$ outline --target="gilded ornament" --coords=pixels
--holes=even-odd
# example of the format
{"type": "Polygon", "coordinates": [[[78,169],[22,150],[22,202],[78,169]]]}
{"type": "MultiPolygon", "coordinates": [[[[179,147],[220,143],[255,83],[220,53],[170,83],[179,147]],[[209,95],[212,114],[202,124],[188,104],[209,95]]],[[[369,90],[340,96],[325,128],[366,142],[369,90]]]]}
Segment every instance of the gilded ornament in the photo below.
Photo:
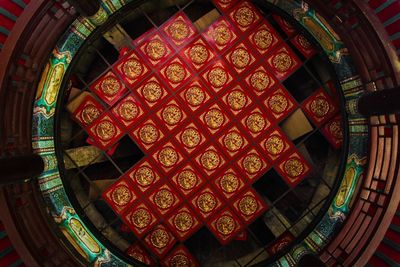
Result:
{"type": "Polygon", "coordinates": [[[186,190],[190,190],[190,189],[194,188],[197,183],[197,177],[195,173],[193,171],[189,170],[183,170],[179,175],[177,180],[180,187],[186,190]]]}
{"type": "Polygon", "coordinates": [[[255,17],[254,13],[249,7],[245,6],[243,6],[236,11],[234,16],[235,20],[239,25],[243,27],[247,27],[251,25],[254,21],[255,17]]]}
{"type": "Polygon", "coordinates": [[[118,92],[120,88],[120,84],[118,80],[114,77],[108,77],[103,80],[102,81],[100,85],[101,91],[107,96],[113,96],[118,92]]]}
{"type": "Polygon", "coordinates": [[[132,59],[132,58],[123,63],[123,72],[127,77],[131,79],[135,79],[139,77],[142,74],[143,70],[143,66],[140,61],[136,60],[138,59],[132,59]]]}
{"type": "Polygon", "coordinates": [[[116,133],[116,129],[114,125],[109,121],[101,121],[96,127],[96,135],[101,139],[104,141],[108,141],[112,139],[115,135],[116,133]]]}
{"type": "Polygon", "coordinates": [[[298,176],[301,175],[304,169],[304,166],[301,161],[300,162],[297,158],[293,158],[291,159],[290,159],[284,163],[284,170],[287,175],[293,178],[298,176]]]}
{"type": "Polygon", "coordinates": [[[319,97],[318,97],[311,102],[310,107],[311,111],[316,117],[320,117],[320,118],[325,116],[329,113],[330,109],[330,106],[328,102],[325,98],[319,97]]]}
{"type": "Polygon", "coordinates": [[[270,97],[268,101],[269,108],[275,113],[279,114],[284,112],[287,108],[289,104],[288,101],[285,96],[279,93],[270,97]]]}
{"type": "Polygon", "coordinates": [[[240,48],[236,48],[232,53],[230,57],[233,64],[236,68],[242,69],[248,66],[250,62],[251,58],[250,55],[246,49],[240,48]]]}
{"type": "Polygon", "coordinates": [[[265,128],[266,124],[264,117],[261,114],[257,113],[252,113],[246,120],[246,124],[250,131],[254,133],[258,133],[262,131],[265,128]]]}
{"type": "Polygon", "coordinates": [[[143,263],[145,263],[145,258],[139,251],[136,251],[128,253],[129,256],[143,263]]]}
{"type": "Polygon", "coordinates": [[[220,162],[220,158],[218,154],[214,151],[208,150],[210,151],[206,151],[201,157],[201,163],[204,168],[208,170],[214,170],[219,166],[220,162]]]}
{"type": "Polygon", "coordinates": [[[158,156],[158,158],[161,164],[166,167],[171,167],[176,164],[176,163],[178,160],[178,155],[174,149],[169,147],[166,147],[161,150],[158,156]]]}
{"type": "Polygon", "coordinates": [[[182,118],[182,113],[180,109],[180,108],[175,105],[169,105],[163,110],[162,115],[162,117],[165,122],[170,125],[176,125],[182,118]]]}
{"type": "Polygon", "coordinates": [[[278,71],[283,73],[289,70],[292,65],[293,62],[292,59],[288,53],[284,52],[281,52],[274,56],[272,61],[273,65],[278,71]]]}
{"type": "Polygon", "coordinates": [[[230,29],[225,25],[221,24],[222,25],[219,25],[213,30],[212,35],[213,38],[218,45],[223,46],[228,44],[232,38],[232,34],[230,29]]]}
{"type": "Polygon", "coordinates": [[[177,214],[174,219],[174,224],[177,230],[184,232],[188,231],[193,225],[193,219],[191,215],[187,212],[186,211],[182,211],[177,214]]]}
{"type": "Polygon", "coordinates": [[[245,157],[243,161],[243,166],[247,173],[251,174],[255,174],[261,170],[262,166],[262,161],[259,156],[258,156],[254,154],[250,154],[245,157]]]}
{"type": "Polygon", "coordinates": [[[131,200],[132,199],[132,195],[129,189],[125,186],[121,185],[121,186],[116,187],[112,193],[111,197],[114,203],[119,206],[124,206],[128,204],[131,200]]]}
{"type": "Polygon", "coordinates": [[[238,151],[243,145],[243,139],[241,135],[237,132],[234,131],[230,132],[224,137],[223,141],[225,146],[229,151],[234,152],[238,151]]]}
{"type": "Polygon", "coordinates": [[[141,208],[139,208],[132,213],[131,217],[131,221],[134,226],[141,229],[145,228],[149,225],[151,220],[151,216],[149,212],[145,209],[141,208]]]}
{"type": "Polygon", "coordinates": [[[255,198],[251,196],[244,196],[239,202],[239,209],[243,215],[249,216],[254,214],[257,210],[258,208],[258,204],[255,198]]]}
{"type": "Polygon", "coordinates": [[[208,127],[212,129],[218,129],[224,122],[224,116],[221,111],[215,108],[213,108],[206,113],[205,117],[205,121],[208,127]]]}
{"type": "Polygon", "coordinates": [[[181,254],[176,254],[178,255],[175,255],[170,259],[169,264],[170,267],[190,267],[190,261],[185,255],[181,254]]]}
{"type": "Polygon", "coordinates": [[[171,37],[177,41],[182,41],[189,36],[190,30],[186,23],[182,21],[174,21],[168,28],[168,32],[171,37]]]}
{"type": "Polygon", "coordinates": [[[216,67],[212,69],[211,69],[209,73],[208,74],[208,79],[209,81],[213,86],[218,88],[223,86],[227,83],[228,79],[228,75],[224,69],[220,67],[216,67]]]}
{"type": "Polygon", "coordinates": [[[247,97],[246,96],[242,91],[238,90],[235,90],[230,93],[229,94],[227,100],[229,105],[233,110],[237,111],[243,109],[246,105],[247,101],[247,97]]]}
{"type": "Polygon", "coordinates": [[[278,136],[275,135],[268,138],[265,143],[265,148],[269,154],[274,155],[274,156],[278,155],[283,152],[284,146],[284,141],[278,136]]]}
{"type": "Polygon", "coordinates": [[[307,50],[311,49],[311,44],[303,35],[299,35],[298,40],[299,44],[305,49],[307,50]]]}
{"type": "Polygon", "coordinates": [[[341,125],[339,121],[333,121],[329,126],[328,130],[335,138],[339,140],[343,139],[343,134],[341,125]]]}
{"type": "Polygon", "coordinates": [[[194,63],[198,65],[202,64],[206,62],[209,56],[209,52],[207,48],[204,45],[200,44],[195,44],[197,45],[192,46],[189,51],[189,55],[191,59],[193,62],[194,63]]]}
{"type": "Polygon", "coordinates": [[[129,121],[134,119],[138,116],[139,110],[136,104],[132,102],[123,102],[119,107],[118,111],[121,117],[125,120],[129,121]]]}
{"type": "Polygon", "coordinates": [[[151,233],[150,237],[150,241],[153,246],[159,249],[161,249],[167,246],[169,241],[169,236],[167,232],[163,229],[157,229],[151,233]]]}
{"type": "Polygon", "coordinates": [[[263,71],[257,71],[253,73],[250,78],[250,83],[255,90],[259,92],[263,92],[264,91],[269,87],[270,83],[270,79],[268,75],[268,74],[263,71]]]}
{"type": "Polygon", "coordinates": [[[195,129],[193,128],[189,128],[185,130],[184,131],[181,136],[181,140],[183,144],[187,147],[191,149],[195,147],[199,144],[201,140],[201,136],[199,132],[195,129]]]}
{"type": "Polygon", "coordinates": [[[148,186],[153,183],[153,182],[155,178],[155,174],[154,174],[153,170],[146,166],[142,166],[136,171],[134,177],[138,184],[145,187],[148,186]]]}
{"type": "Polygon", "coordinates": [[[258,31],[257,31],[255,35],[254,36],[254,41],[257,47],[263,50],[264,50],[268,49],[271,45],[273,41],[273,35],[267,30],[263,29],[258,31]]]}
{"type": "Polygon", "coordinates": [[[174,197],[172,193],[169,190],[165,189],[161,189],[155,194],[154,199],[155,204],[161,209],[167,209],[171,207],[174,201],[174,197]]]}
{"type": "Polygon", "coordinates": [[[151,124],[147,124],[140,128],[139,133],[139,137],[142,142],[146,144],[151,144],[155,142],[159,139],[159,132],[157,128],[153,125],[151,124]]]}
{"type": "Polygon", "coordinates": [[[224,215],[217,219],[216,226],[218,232],[223,235],[228,235],[232,233],[235,229],[235,223],[234,219],[230,216],[226,215],[224,215]]]}
{"type": "Polygon", "coordinates": [[[238,189],[239,185],[239,181],[237,177],[233,174],[228,173],[223,176],[220,181],[220,185],[224,192],[225,191],[227,193],[232,193],[236,191],[238,189]]]}
{"type": "Polygon", "coordinates": [[[85,124],[89,124],[94,121],[94,120],[100,116],[100,112],[97,107],[91,104],[88,105],[83,108],[81,115],[82,120],[85,124]]]}
{"type": "Polygon", "coordinates": [[[215,198],[211,193],[206,192],[202,194],[201,194],[197,200],[197,205],[200,210],[205,213],[209,213],[210,212],[216,207],[217,203],[215,198]]]}
{"type": "Polygon", "coordinates": [[[192,86],[187,90],[185,94],[185,98],[188,103],[193,106],[198,106],[204,102],[205,98],[205,94],[201,88],[197,86],[192,86]]]}
{"type": "Polygon", "coordinates": [[[186,72],[183,66],[179,63],[175,63],[177,62],[171,64],[167,67],[165,72],[168,79],[170,81],[173,83],[178,83],[184,80],[186,73],[186,72]]]}
{"type": "Polygon", "coordinates": [[[157,82],[151,81],[144,86],[142,91],[143,93],[144,98],[148,101],[153,103],[160,99],[162,95],[162,89],[160,85],[157,82]]]}
{"type": "Polygon", "coordinates": [[[166,49],[165,45],[161,40],[155,39],[149,42],[146,47],[146,52],[149,57],[153,60],[158,60],[162,59],[165,55],[167,50],[166,49]]]}

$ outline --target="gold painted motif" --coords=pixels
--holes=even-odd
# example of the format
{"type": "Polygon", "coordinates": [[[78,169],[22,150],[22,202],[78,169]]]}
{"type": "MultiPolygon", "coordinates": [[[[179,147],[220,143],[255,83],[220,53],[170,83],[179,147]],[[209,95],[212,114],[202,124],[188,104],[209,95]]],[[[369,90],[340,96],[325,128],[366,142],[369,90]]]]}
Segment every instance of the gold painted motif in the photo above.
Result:
{"type": "Polygon", "coordinates": [[[284,163],[284,170],[287,175],[293,178],[299,176],[303,173],[304,167],[304,166],[301,161],[296,158],[291,158],[293,159],[290,159],[284,163]]]}
{"type": "Polygon", "coordinates": [[[181,140],[184,145],[189,148],[193,148],[197,146],[200,142],[201,140],[201,136],[199,132],[196,129],[192,128],[188,128],[183,132],[181,136],[181,140]]]}
{"type": "Polygon", "coordinates": [[[209,52],[207,48],[203,45],[201,44],[197,44],[193,46],[192,46],[189,51],[189,55],[194,64],[200,65],[206,62],[209,57],[209,52]]]}
{"type": "Polygon", "coordinates": [[[139,137],[142,142],[146,144],[151,144],[155,142],[159,139],[159,132],[157,128],[153,125],[151,124],[147,124],[140,128],[139,133],[139,137]]]}
{"type": "Polygon", "coordinates": [[[239,90],[235,90],[230,93],[229,94],[227,100],[229,105],[233,110],[237,111],[242,109],[246,106],[247,102],[247,98],[245,94],[241,91],[239,90]]]}
{"type": "Polygon", "coordinates": [[[265,120],[261,114],[257,113],[252,113],[246,120],[246,124],[250,131],[254,133],[258,133],[262,131],[265,128],[266,124],[265,120]]]}
{"type": "Polygon", "coordinates": [[[339,140],[343,139],[343,133],[341,125],[339,121],[333,121],[329,126],[328,130],[335,138],[339,140]]]}
{"type": "Polygon", "coordinates": [[[258,208],[258,204],[255,198],[251,196],[246,196],[240,200],[239,203],[239,209],[243,215],[249,216],[254,214],[257,210],[258,208]]]}
{"type": "Polygon", "coordinates": [[[298,40],[299,44],[305,49],[308,50],[312,48],[311,45],[311,44],[303,35],[299,35],[298,40]]]}
{"type": "Polygon", "coordinates": [[[258,156],[254,154],[250,154],[245,157],[243,161],[243,166],[247,173],[251,174],[255,174],[259,172],[261,170],[262,166],[262,161],[259,156],[258,156]]]}
{"type": "Polygon", "coordinates": [[[144,70],[143,66],[139,60],[130,58],[125,63],[124,61],[122,68],[123,68],[123,72],[127,77],[131,79],[135,79],[137,78],[142,74],[144,70]]]}
{"type": "Polygon", "coordinates": [[[185,255],[181,254],[176,254],[178,255],[175,255],[170,259],[169,264],[170,267],[190,267],[190,261],[185,255]]]}
{"type": "Polygon", "coordinates": [[[171,63],[166,69],[165,71],[167,79],[173,83],[178,83],[184,80],[185,76],[186,76],[186,72],[183,66],[179,63],[173,62],[175,63],[171,63]]]}
{"type": "Polygon", "coordinates": [[[281,94],[275,94],[268,100],[268,104],[271,110],[275,113],[279,114],[284,112],[287,108],[289,104],[289,103],[285,96],[281,94]]]}
{"type": "Polygon", "coordinates": [[[225,146],[229,151],[234,152],[238,151],[243,145],[244,142],[242,137],[238,132],[232,131],[233,132],[229,132],[224,138],[223,141],[225,146]]]}
{"type": "Polygon", "coordinates": [[[268,30],[264,29],[257,31],[255,35],[254,36],[254,41],[257,47],[258,47],[263,50],[264,50],[268,49],[271,45],[273,41],[273,36],[268,30]]]}
{"type": "Polygon", "coordinates": [[[139,208],[132,213],[131,217],[131,221],[134,226],[140,229],[146,228],[150,223],[151,221],[151,216],[149,212],[145,209],[141,208],[139,208]]]}
{"type": "Polygon", "coordinates": [[[229,43],[233,36],[231,31],[226,25],[220,24],[213,30],[212,35],[213,38],[216,43],[221,46],[227,45],[229,43]]]}
{"type": "Polygon", "coordinates": [[[150,237],[150,241],[153,246],[159,249],[161,249],[167,246],[169,241],[169,236],[167,232],[163,229],[157,229],[151,233],[150,237]]]}
{"type": "Polygon", "coordinates": [[[100,116],[100,112],[97,107],[91,104],[88,105],[83,108],[81,115],[82,120],[85,124],[89,124],[94,121],[94,120],[100,116]]]}
{"type": "Polygon", "coordinates": [[[96,241],[95,241],[91,235],[86,229],[79,219],[71,218],[68,223],[69,226],[74,234],[84,245],[90,252],[95,253],[99,253],[100,251],[100,247],[96,241]]]}
{"type": "Polygon", "coordinates": [[[274,68],[283,73],[289,70],[293,63],[293,61],[289,54],[285,52],[281,52],[274,56],[272,61],[274,68]]]}
{"type": "Polygon", "coordinates": [[[167,30],[170,36],[174,39],[178,41],[182,41],[188,37],[190,32],[190,30],[186,23],[182,21],[175,21],[169,26],[167,30]]]}
{"type": "Polygon", "coordinates": [[[226,71],[222,68],[220,67],[216,67],[212,69],[211,69],[209,73],[208,74],[208,79],[209,81],[213,86],[218,88],[223,86],[227,83],[228,79],[228,75],[226,71]]]}
{"type": "Polygon", "coordinates": [[[132,102],[123,102],[119,107],[118,112],[123,119],[129,121],[134,119],[138,116],[139,112],[139,110],[136,104],[132,102]]]}
{"type": "Polygon", "coordinates": [[[145,259],[144,255],[143,255],[138,251],[134,251],[132,252],[128,252],[128,255],[133,258],[143,263],[145,263],[145,259]]]}
{"type": "Polygon", "coordinates": [[[224,192],[225,191],[227,193],[232,193],[236,191],[238,189],[239,185],[239,181],[237,177],[233,174],[228,173],[223,176],[220,181],[220,185],[224,192]]]}
{"type": "Polygon", "coordinates": [[[158,156],[158,158],[161,164],[166,167],[171,167],[177,163],[178,159],[178,155],[176,151],[173,148],[167,147],[161,150],[158,156]]]}
{"type": "Polygon", "coordinates": [[[242,69],[248,66],[250,62],[251,58],[250,55],[246,49],[240,48],[236,48],[232,53],[230,57],[233,64],[236,68],[242,69]]]}
{"type": "Polygon", "coordinates": [[[153,170],[146,166],[142,166],[136,171],[134,177],[138,184],[145,187],[150,185],[151,184],[152,184],[155,179],[155,175],[153,171],[153,170]]]}
{"type": "Polygon", "coordinates": [[[189,190],[195,187],[197,183],[197,177],[195,173],[193,171],[189,170],[183,170],[179,175],[177,180],[180,187],[186,190],[189,190]]]}
{"type": "Polygon", "coordinates": [[[97,136],[102,140],[104,141],[108,141],[112,139],[115,135],[116,133],[116,129],[114,125],[109,121],[101,121],[96,127],[95,131],[97,136]]]}
{"type": "Polygon", "coordinates": [[[268,75],[268,74],[263,71],[257,71],[253,73],[250,78],[250,83],[255,90],[259,92],[263,92],[264,91],[269,87],[270,83],[270,79],[268,75]]]}
{"type": "Polygon", "coordinates": [[[157,82],[151,81],[144,86],[142,91],[143,93],[144,98],[148,101],[153,103],[160,99],[162,95],[162,89],[160,85],[157,82]]]}
{"type": "Polygon", "coordinates": [[[182,211],[177,214],[174,219],[174,225],[178,231],[185,232],[189,230],[193,225],[193,219],[191,215],[187,212],[186,211],[182,211]]]}
{"type": "Polygon", "coordinates": [[[315,116],[320,118],[325,116],[329,113],[330,109],[330,106],[328,102],[325,98],[319,97],[311,101],[310,107],[311,111],[315,116]]]}
{"type": "Polygon", "coordinates": [[[121,186],[116,187],[112,193],[111,197],[114,203],[119,206],[124,206],[128,204],[131,200],[132,199],[132,195],[129,189],[125,186],[121,185],[121,186]]]}
{"type": "Polygon", "coordinates": [[[155,194],[154,199],[155,204],[161,209],[167,209],[171,207],[173,205],[174,201],[174,197],[172,193],[169,190],[165,189],[161,189],[155,194]]]}
{"type": "Polygon", "coordinates": [[[351,189],[352,182],[356,177],[356,171],[354,167],[350,167],[348,168],[347,168],[345,173],[344,178],[338,192],[338,194],[336,198],[335,203],[337,207],[340,207],[346,203],[346,200],[351,189]]]}
{"type": "Polygon", "coordinates": [[[201,88],[197,86],[192,86],[187,90],[185,94],[185,98],[188,103],[193,106],[197,106],[201,105],[204,101],[206,96],[205,95],[205,94],[201,88]]]}
{"type": "Polygon", "coordinates": [[[162,59],[165,55],[167,51],[165,44],[160,40],[156,39],[154,39],[149,42],[146,47],[146,52],[149,57],[153,60],[158,60],[162,59]]]}
{"type": "Polygon", "coordinates": [[[176,125],[182,118],[182,113],[180,109],[180,108],[175,105],[169,105],[163,110],[162,115],[162,117],[165,122],[170,125],[176,125]]]}
{"type": "Polygon", "coordinates": [[[220,162],[220,158],[218,154],[214,151],[208,150],[210,151],[206,151],[201,157],[201,163],[204,168],[208,170],[214,170],[219,166],[220,162]]]}
{"type": "Polygon", "coordinates": [[[218,129],[224,122],[224,116],[221,111],[215,108],[213,108],[206,113],[205,117],[205,121],[208,127],[212,129],[218,129]]]}
{"type": "Polygon", "coordinates": [[[119,90],[120,88],[120,84],[118,80],[114,77],[107,77],[101,81],[100,87],[102,92],[106,95],[110,97],[115,95],[119,90]]]}
{"type": "Polygon", "coordinates": [[[216,207],[217,203],[215,198],[211,193],[206,192],[202,194],[201,194],[197,200],[197,205],[200,210],[205,213],[209,213],[210,212],[216,207]]]}
{"type": "Polygon", "coordinates": [[[265,143],[265,149],[266,149],[268,153],[275,156],[281,154],[284,148],[284,141],[278,136],[275,135],[268,138],[265,143]]]}
{"type": "Polygon", "coordinates": [[[216,223],[216,228],[219,233],[223,235],[228,235],[232,233],[235,229],[235,223],[234,219],[230,216],[226,215],[224,215],[219,218],[218,219],[216,223]]]}
{"type": "Polygon", "coordinates": [[[47,81],[48,86],[46,91],[45,92],[45,98],[44,96],[45,101],[48,105],[52,105],[56,100],[61,83],[64,76],[65,70],[65,66],[61,63],[56,65],[55,65],[53,69],[51,71],[50,77],[47,81]]]}

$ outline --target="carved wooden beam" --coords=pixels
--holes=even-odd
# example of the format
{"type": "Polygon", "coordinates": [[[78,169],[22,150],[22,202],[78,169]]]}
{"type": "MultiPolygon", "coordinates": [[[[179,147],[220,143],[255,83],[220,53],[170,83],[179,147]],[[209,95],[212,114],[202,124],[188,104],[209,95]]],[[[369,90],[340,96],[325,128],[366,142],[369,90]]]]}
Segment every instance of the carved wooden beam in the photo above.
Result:
{"type": "Polygon", "coordinates": [[[100,1],[98,0],[68,0],[68,1],[77,11],[79,13],[84,16],[90,17],[96,14],[100,7],[100,1]]]}
{"type": "Polygon", "coordinates": [[[392,114],[400,112],[400,87],[389,89],[384,90],[376,91],[369,93],[367,93],[360,98],[358,102],[358,111],[362,114],[366,116],[379,115],[392,114]]]}
{"type": "Polygon", "coordinates": [[[14,157],[0,158],[0,185],[13,184],[22,183],[27,181],[38,176],[43,172],[44,168],[44,163],[41,156],[34,154],[29,154],[31,155],[26,155],[14,157]]]}

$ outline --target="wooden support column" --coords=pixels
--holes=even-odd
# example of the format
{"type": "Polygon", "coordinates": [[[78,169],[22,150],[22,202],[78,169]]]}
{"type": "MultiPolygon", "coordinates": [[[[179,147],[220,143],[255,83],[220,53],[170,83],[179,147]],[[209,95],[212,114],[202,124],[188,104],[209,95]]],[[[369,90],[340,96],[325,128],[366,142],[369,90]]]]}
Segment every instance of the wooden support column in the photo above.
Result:
{"type": "Polygon", "coordinates": [[[396,87],[398,88],[387,89],[379,91],[368,93],[359,98],[358,105],[358,111],[362,114],[366,116],[379,115],[391,114],[400,112],[400,87],[396,87]]]}
{"type": "Polygon", "coordinates": [[[42,157],[36,154],[30,154],[21,156],[4,158],[0,158],[0,186],[10,184],[22,183],[38,176],[43,172],[44,168],[44,163],[42,157]]]}
{"type": "Polygon", "coordinates": [[[77,11],[77,12],[86,17],[89,17],[95,15],[98,11],[100,7],[100,1],[98,0],[67,0],[77,11]]]}

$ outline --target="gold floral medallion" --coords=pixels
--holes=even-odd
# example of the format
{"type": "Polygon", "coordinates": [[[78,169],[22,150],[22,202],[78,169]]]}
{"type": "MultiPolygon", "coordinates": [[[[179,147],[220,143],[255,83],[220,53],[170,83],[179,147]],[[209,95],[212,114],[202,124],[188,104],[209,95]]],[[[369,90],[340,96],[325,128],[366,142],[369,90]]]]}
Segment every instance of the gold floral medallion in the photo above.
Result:
{"type": "Polygon", "coordinates": [[[335,121],[330,124],[328,129],[331,134],[337,139],[339,140],[343,139],[343,134],[341,125],[339,121],[335,121]]]}
{"type": "Polygon", "coordinates": [[[216,228],[219,233],[223,235],[228,235],[232,233],[235,229],[235,223],[234,219],[230,216],[226,215],[224,215],[219,218],[218,219],[216,223],[216,228]]]}
{"type": "Polygon", "coordinates": [[[142,142],[146,144],[151,144],[155,142],[159,139],[159,132],[157,128],[153,125],[151,124],[147,124],[140,128],[139,133],[139,137],[142,142]]]}
{"type": "Polygon", "coordinates": [[[193,225],[193,219],[191,215],[187,212],[186,211],[182,211],[177,214],[174,219],[174,224],[177,230],[184,232],[188,231],[193,225]]]}
{"type": "Polygon", "coordinates": [[[118,92],[120,88],[120,84],[118,80],[114,77],[106,77],[101,83],[100,87],[102,92],[107,96],[113,96],[118,92]]]}
{"type": "Polygon", "coordinates": [[[325,116],[329,113],[330,109],[330,107],[328,101],[324,98],[320,97],[318,97],[311,102],[310,107],[311,111],[315,116],[320,118],[325,116]]]}
{"type": "Polygon", "coordinates": [[[149,42],[146,47],[146,52],[149,57],[153,60],[158,60],[162,59],[165,55],[167,50],[166,49],[165,45],[161,40],[155,39],[149,42]]]}
{"type": "Polygon", "coordinates": [[[250,55],[246,49],[240,48],[238,48],[234,50],[230,57],[231,57],[231,60],[234,66],[239,69],[242,69],[248,66],[251,60],[250,55]]]}
{"type": "Polygon", "coordinates": [[[209,56],[209,52],[207,48],[203,45],[201,44],[197,44],[193,46],[192,46],[189,51],[189,55],[194,64],[200,65],[206,62],[209,56]]]}
{"type": "Polygon", "coordinates": [[[139,61],[135,59],[130,59],[123,63],[123,72],[127,77],[131,79],[135,79],[139,77],[142,73],[143,71],[143,67],[140,61],[139,61]]]}
{"type": "Polygon", "coordinates": [[[254,40],[257,47],[263,50],[264,50],[268,49],[271,45],[273,41],[273,35],[267,30],[263,29],[261,30],[256,32],[256,33],[254,36],[254,40]]]}
{"type": "Polygon", "coordinates": [[[161,189],[155,194],[154,199],[155,204],[161,209],[167,209],[171,207],[174,202],[174,197],[172,193],[169,190],[165,189],[161,189]]]}
{"type": "Polygon", "coordinates": [[[125,186],[121,185],[121,186],[116,187],[112,193],[111,197],[114,203],[119,206],[124,206],[128,204],[131,200],[132,199],[132,195],[129,189],[125,186]]]}
{"type": "Polygon", "coordinates": [[[172,148],[170,147],[166,147],[161,150],[158,156],[158,158],[161,164],[166,167],[171,167],[177,163],[178,159],[178,155],[176,151],[172,148]]]}
{"type": "Polygon", "coordinates": [[[101,121],[96,127],[96,134],[100,139],[104,141],[108,141],[112,139],[115,135],[116,133],[116,129],[114,125],[109,121],[101,121]]]}
{"type": "Polygon", "coordinates": [[[219,166],[220,162],[220,158],[218,154],[214,151],[211,150],[207,151],[203,154],[202,155],[200,161],[201,159],[201,163],[204,168],[210,171],[210,170],[214,170],[219,166]]]}
{"type": "Polygon", "coordinates": [[[265,128],[266,124],[264,117],[261,114],[257,113],[252,113],[246,120],[246,124],[250,131],[254,133],[258,133],[262,131],[265,128]]]}
{"type": "Polygon", "coordinates": [[[254,154],[250,154],[245,157],[243,161],[243,166],[247,173],[251,174],[255,174],[259,172],[261,170],[262,166],[262,161],[259,156],[258,156],[254,154]]]}
{"type": "Polygon", "coordinates": [[[289,104],[287,98],[283,95],[279,93],[274,95],[268,100],[268,104],[271,110],[275,113],[279,114],[284,112],[287,108],[289,104]]]}
{"type": "Polygon", "coordinates": [[[180,109],[180,108],[175,105],[169,105],[163,110],[162,115],[162,117],[165,122],[170,125],[176,125],[182,118],[182,113],[180,109]]]}
{"type": "Polygon", "coordinates": [[[283,73],[289,70],[292,65],[293,62],[292,59],[288,53],[284,52],[281,52],[274,56],[274,57],[272,61],[273,65],[278,71],[283,73]]]}
{"type": "Polygon", "coordinates": [[[169,266],[174,267],[190,267],[190,261],[185,255],[181,254],[177,254],[172,257],[169,262],[169,266]]]}
{"type": "Polygon", "coordinates": [[[229,105],[233,110],[237,111],[242,109],[246,106],[247,102],[247,98],[245,94],[241,91],[239,90],[235,90],[230,93],[229,94],[227,100],[229,105]]]}
{"type": "Polygon", "coordinates": [[[132,102],[125,102],[121,104],[118,109],[118,112],[123,119],[127,121],[130,121],[134,119],[138,116],[139,110],[136,104],[132,102]]]}
{"type": "Polygon", "coordinates": [[[183,66],[179,63],[173,62],[175,63],[171,63],[166,69],[165,71],[167,79],[173,83],[178,83],[184,80],[185,76],[186,76],[186,72],[183,66]]]}
{"type": "Polygon", "coordinates": [[[224,116],[221,111],[215,108],[213,108],[206,113],[205,117],[205,121],[208,127],[212,129],[217,129],[220,127],[221,127],[224,122],[224,116]]]}
{"type": "Polygon", "coordinates": [[[250,78],[250,83],[251,85],[256,91],[261,92],[265,91],[268,88],[270,84],[270,79],[268,75],[268,74],[263,71],[257,71],[253,73],[250,78]]]}
{"type": "Polygon", "coordinates": [[[186,101],[192,106],[197,106],[201,105],[204,101],[206,96],[205,95],[205,94],[201,88],[197,86],[192,86],[186,91],[185,96],[186,101]]]}
{"type": "Polygon", "coordinates": [[[251,25],[254,21],[255,17],[254,12],[249,8],[245,6],[240,8],[236,11],[236,12],[234,16],[235,20],[239,25],[243,27],[247,27],[251,25]]]}
{"type": "Polygon", "coordinates": [[[91,104],[90,104],[86,106],[85,106],[83,110],[82,109],[81,117],[83,121],[85,124],[89,124],[94,121],[94,120],[100,116],[100,112],[98,108],[95,106],[91,104]]]}
{"type": "Polygon", "coordinates": [[[148,101],[152,103],[156,102],[157,101],[161,98],[162,94],[162,89],[160,85],[157,82],[151,81],[147,83],[146,84],[142,89],[143,95],[143,97],[148,101]]]}
{"type": "Polygon", "coordinates": [[[214,40],[218,45],[223,46],[228,44],[232,38],[232,34],[230,29],[225,25],[221,24],[222,25],[218,25],[214,30],[213,29],[212,36],[214,40]]]}
{"type": "Polygon", "coordinates": [[[155,175],[153,171],[153,170],[146,166],[142,166],[135,172],[134,177],[138,184],[145,187],[150,185],[151,184],[152,184],[155,179],[155,175]]]}
{"type": "Polygon", "coordinates": [[[216,207],[217,203],[215,198],[211,193],[206,192],[202,194],[201,194],[197,200],[197,205],[200,210],[205,213],[209,213],[210,212],[216,207]]]}
{"type": "Polygon", "coordinates": [[[223,176],[220,181],[220,185],[224,192],[225,191],[227,193],[232,193],[236,191],[238,189],[239,185],[239,181],[237,177],[233,174],[228,173],[223,176]]]}
{"type": "Polygon", "coordinates": [[[189,128],[185,130],[184,131],[181,136],[181,140],[183,144],[187,147],[191,149],[195,147],[199,144],[201,140],[201,136],[199,132],[195,129],[193,128],[189,128]]]}
{"type": "Polygon", "coordinates": [[[265,143],[265,149],[266,149],[268,153],[275,156],[281,154],[284,148],[284,141],[278,136],[275,135],[268,138],[265,143]]]}
{"type": "Polygon", "coordinates": [[[242,137],[238,132],[232,131],[233,132],[229,132],[224,138],[223,141],[225,146],[229,151],[234,152],[238,151],[241,147],[242,148],[244,142],[242,137]]]}
{"type": "Polygon", "coordinates": [[[169,236],[167,232],[163,229],[157,229],[153,231],[150,236],[150,241],[153,246],[159,249],[161,249],[167,246],[169,241],[169,236]]]}
{"type": "Polygon", "coordinates": [[[177,180],[180,187],[186,190],[189,190],[195,187],[197,183],[197,177],[195,173],[193,171],[189,170],[183,170],[179,175],[177,180]]]}
{"type": "Polygon", "coordinates": [[[175,40],[178,41],[182,41],[189,36],[190,31],[188,26],[187,26],[185,22],[181,21],[174,21],[168,28],[168,32],[171,37],[175,40]]]}
{"type": "Polygon", "coordinates": [[[208,74],[208,79],[209,81],[213,86],[218,88],[223,86],[227,83],[228,79],[228,75],[224,69],[220,67],[216,67],[212,69],[211,70],[208,74]]]}
{"type": "Polygon", "coordinates": [[[312,48],[311,45],[311,44],[303,35],[299,35],[298,40],[299,44],[306,50],[308,50],[312,48]]]}
{"type": "Polygon", "coordinates": [[[304,169],[304,166],[301,161],[300,162],[297,158],[293,158],[291,159],[290,159],[284,163],[284,170],[287,175],[293,178],[298,176],[301,175],[304,169]]]}
{"type": "Polygon", "coordinates": [[[251,196],[246,196],[240,200],[239,203],[239,209],[243,215],[249,216],[254,214],[257,210],[258,208],[258,204],[255,198],[251,196]]]}
{"type": "Polygon", "coordinates": [[[144,255],[143,255],[138,251],[134,251],[132,252],[128,252],[128,255],[133,258],[143,263],[145,263],[145,259],[144,255]]]}
{"type": "Polygon", "coordinates": [[[134,226],[140,229],[146,228],[150,223],[151,221],[151,216],[149,212],[145,209],[141,208],[139,208],[132,213],[131,217],[131,221],[134,226]]]}

